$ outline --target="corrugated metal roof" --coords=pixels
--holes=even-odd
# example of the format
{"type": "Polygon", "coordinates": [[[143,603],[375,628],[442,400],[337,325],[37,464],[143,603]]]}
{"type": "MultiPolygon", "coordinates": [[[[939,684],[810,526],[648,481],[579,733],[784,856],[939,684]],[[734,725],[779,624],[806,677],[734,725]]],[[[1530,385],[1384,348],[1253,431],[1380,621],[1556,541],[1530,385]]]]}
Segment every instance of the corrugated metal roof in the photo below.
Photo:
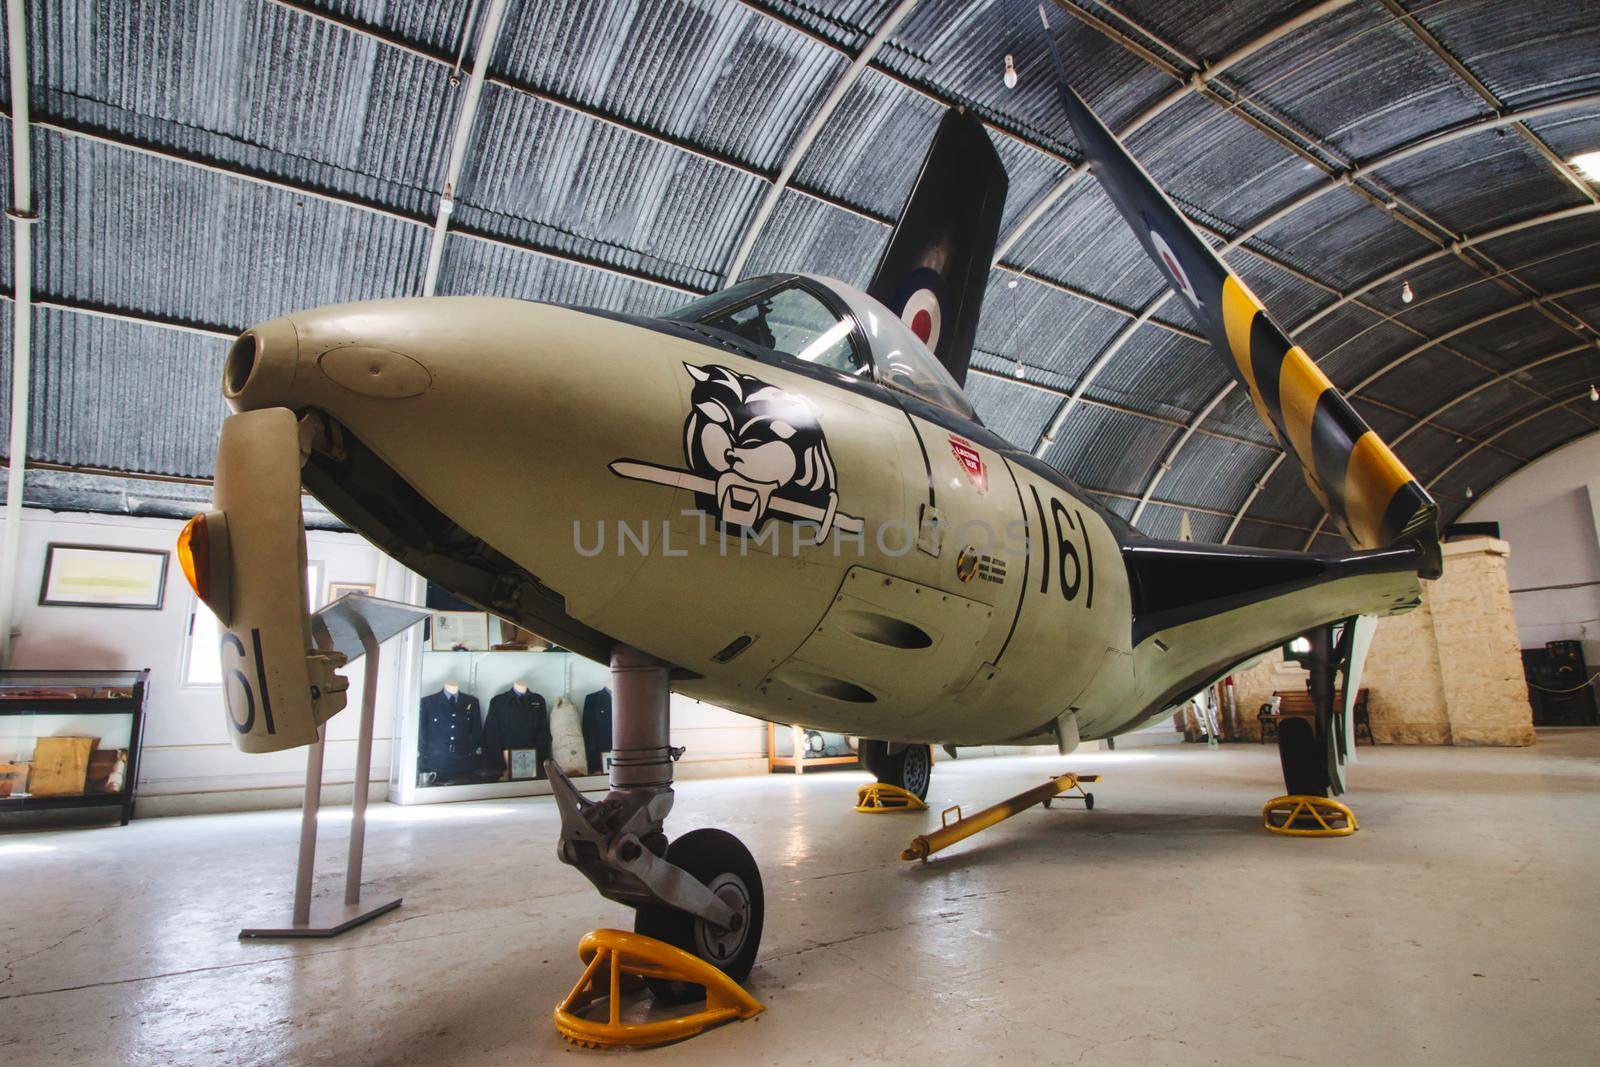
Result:
{"type": "Polygon", "coordinates": [[[1068,388],[1128,319],[1120,314],[1045,285],[1023,278],[1013,289],[997,275],[991,279],[985,306],[996,310],[981,319],[976,344],[984,350],[1031,368],[1049,372],[1068,388]]]}
{"type": "Polygon", "coordinates": [[[627,277],[607,271],[479,238],[453,234],[448,237],[448,250],[439,279],[439,295],[489,295],[655,315],[688,302],[694,295],[684,290],[627,277]]]}
{"type": "MultiPolygon", "coordinates": [[[[28,6],[40,220],[35,233],[38,292],[54,302],[233,330],[300,305],[419,292],[434,211],[465,82],[451,75],[457,54],[472,58],[483,8],[469,0],[404,5],[382,0],[66,1],[28,6]]],[[[892,6],[890,0],[680,0],[656,4],[511,0],[466,161],[439,291],[482,292],[651,312],[718,285],[794,140],[892,6]]],[[[899,211],[944,102],[963,103],[985,119],[1012,181],[1003,226],[1007,233],[1061,181],[1078,149],[1055,100],[1033,0],[922,0],[829,119],[758,239],[744,273],[799,268],[864,283],[889,233],[878,220],[899,211]],[[1009,90],[999,76],[1009,52],[1022,78],[1009,90]]],[[[1411,30],[1375,0],[1354,0],[1210,79],[1226,106],[1186,93],[1128,140],[1147,167],[1193,217],[1234,235],[1330,180],[1256,127],[1264,121],[1329,164],[1370,162],[1397,148],[1480,119],[1492,109],[1411,30]]],[[[1174,92],[1196,62],[1215,62],[1311,6],[1302,0],[1070,0],[1053,17],[1056,38],[1078,88],[1114,130],[1174,92]],[[1160,55],[1154,65],[1089,24],[1097,17],[1160,55]]],[[[1132,335],[1084,394],[1151,417],[1080,404],[1050,458],[1091,486],[1137,498],[1178,434],[1226,380],[1197,343],[1152,324],[1132,335]]],[[[1025,449],[1129,318],[1060,289],[998,271],[991,279],[974,364],[1025,379],[973,378],[981,412],[1025,449]]],[[[1229,258],[1285,327],[1437,247],[1365,197],[1339,188],[1313,197],[1229,258]]],[[[1519,5],[1456,0],[1414,6],[1415,17],[1512,108],[1599,92],[1600,7],[1541,0],[1519,5]]],[[[1417,154],[1361,179],[1374,198],[1396,195],[1421,227],[1471,235],[1585,201],[1518,133],[1481,132],[1417,154]]],[[[1399,277],[1361,297],[1381,313],[1345,306],[1295,336],[1343,387],[1423,342],[1520,300],[1460,257],[1443,256],[1405,273],[1417,299],[1401,302],[1399,277]]],[[[1006,262],[1136,312],[1165,286],[1091,175],[1085,175],[1013,247],[1006,262]]],[[[1382,378],[1359,406],[1390,435],[1474,384],[1577,342],[1576,334],[1524,309],[1483,324],[1382,378]]],[[[1574,357],[1481,391],[1401,448],[1438,465],[1460,452],[1454,435],[1485,433],[1581,384],[1592,364],[1574,357]]],[[[1485,241],[1480,251],[1546,294],[1596,280],[1600,211],[1485,241]]],[[[1155,494],[1232,513],[1273,454],[1197,433],[1155,494]]],[[[83,466],[108,449],[100,418],[47,391],[58,437],[41,443],[83,466]]],[[[1600,147],[1600,106],[1589,103],[1533,120],[1532,127],[1562,157],[1600,147]]],[[[119,368],[165,367],[169,348],[208,340],[135,322],[118,324],[119,368]]],[[[167,457],[138,455],[139,470],[190,468],[216,431],[208,413],[174,412],[167,457]]],[[[1286,462],[1250,512],[1314,525],[1318,510],[1286,462]]],[[[1202,426],[1268,443],[1271,438],[1239,389],[1202,426]]],[[[1563,306],[1600,324],[1600,291],[1567,297],[1563,306]]],[[[1285,540],[1283,528],[1246,520],[1235,540],[1285,540]]],[[[1157,321],[1192,329],[1181,301],[1168,301],[1157,321]]],[[[1164,530],[1171,510],[1155,503],[1144,517],[1164,530]]],[[[1552,434],[1581,432],[1575,416],[1553,420],[1552,434]]],[[[0,257],[0,286],[11,284],[9,241],[0,257]]]]}
{"type": "MultiPolygon", "coordinates": [[[[981,419],[988,428],[1021,450],[1031,451],[1043,429],[1061,402],[1061,397],[1016,381],[976,374],[969,377],[965,391],[981,419]]],[[[986,368],[999,372],[1001,367],[986,368]]]]}
{"type": "Polygon", "coordinates": [[[1184,422],[1229,380],[1227,372],[1219,366],[1207,344],[1146,324],[1137,329],[1117,358],[1107,365],[1087,391],[1088,396],[1136,408],[1160,417],[1184,422]]]}
{"type": "Polygon", "coordinates": [[[1477,233],[1507,221],[1548,213],[1560,208],[1579,205],[1586,199],[1557,174],[1527,141],[1504,129],[1465,137],[1441,149],[1404,160],[1379,171],[1383,180],[1405,190],[1406,200],[1455,233],[1477,233]]]}
{"type": "Polygon", "coordinates": [[[77,128],[104,132],[260,174],[295,180],[413,213],[432,213],[427,193],[441,182],[449,140],[438,133],[453,124],[461,92],[450,88],[445,67],[276,4],[190,0],[138,7],[119,0],[83,0],[73,3],[29,5],[30,78],[43,90],[31,100],[35,113],[77,128]]]}
{"type": "Polygon", "coordinates": [[[1366,160],[1437,130],[1451,127],[1489,113],[1487,105],[1405,26],[1393,19],[1375,2],[1353,3],[1319,21],[1311,31],[1293,36],[1257,54],[1230,71],[1228,79],[1244,88],[1250,97],[1303,128],[1316,130],[1321,141],[1351,160],[1366,160]]]}
{"type": "Polygon", "coordinates": [[[1495,376],[1494,372],[1468,363],[1444,349],[1436,347],[1419,353],[1386,373],[1364,389],[1360,395],[1376,401],[1389,403],[1404,410],[1410,407],[1417,396],[1428,394],[1440,380],[1449,380],[1455,392],[1462,392],[1495,376]]]}
{"type": "Polygon", "coordinates": [[[666,0],[647,4],[521,2],[508,14],[492,69],[519,83],[555,91],[568,98],[775,172],[808,117],[849,62],[835,50],[741,4],[666,0]]]}
{"type": "Polygon", "coordinates": [[[1285,260],[1344,291],[1383,272],[1377,268],[1385,264],[1405,262],[1438,247],[1351,190],[1340,189],[1324,195],[1264,231],[1249,244],[1285,260]]]}
{"type": "Polygon", "coordinates": [[[508,238],[702,290],[715,289],[767,184],[755,176],[679,150],[666,143],[515,92],[488,85],[485,90],[475,134],[480,149],[470,173],[464,177],[454,220],[468,230],[508,238]]]}
{"type": "Polygon", "coordinates": [[[234,330],[298,308],[355,300],[411,295],[420,291],[429,231],[421,225],[272,188],[100,143],[47,132],[35,137],[39,198],[46,211],[35,231],[37,292],[68,303],[127,310],[157,319],[206,324],[234,330]]]}
{"type": "Polygon", "coordinates": [[[1177,540],[1182,536],[1184,519],[1188,519],[1190,540],[1198,542],[1221,542],[1230,519],[1211,513],[1157,503],[1150,503],[1141,514],[1139,528],[1150,537],[1177,540]]]}
{"type": "MultiPolygon", "coordinates": [[[[36,310],[33,325],[40,353],[48,355],[32,363],[29,456],[45,462],[160,475],[209,476],[213,469],[218,433],[227,409],[220,393],[221,367],[228,345],[225,339],[44,308],[36,310]],[[126,353],[139,352],[139,374],[126,373],[126,353]]],[[[0,428],[10,435],[9,389],[0,428]]]]}
{"type": "Polygon", "coordinates": [[[833,277],[863,287],[889,239],[889,227],[833,206],[791,189],[783,194],[753,250],[742,276],[749,277],[776,271],[804,271],[833,277]]]}
{"type": "Polygon", "coordinates": [[[1210,437],[1201,437],[1180,453],[1159,484],[1157,492],[1162,499],[1217,509],[1234,510],[1278,455],[1276,450],[1210,437]]]}
{"type": "Polygon", "coordinates": [[[1193,211],[1224,221],[1233,232],[1246,226],[1262,215],[1261,205],[1286,202],[1325,179],[1324,175],[1245,120],[1237,111],[1220,109],[1212,101],[1191,95],[1130,136],[1126,145],[1170,196],[1193,211]],[[1248,171],[1241,167],[1248,160],[1248,171]]]}
{"type": "Polygon", "coordinates": [[[1420,22],[1448,45],[1453,53],[1506,104],[1523,105],[1600,88],[1600,68],[1592,60],[1600,51],[1600,9],[1589,3],[1538,3],[1504,4],[1489,0],[1461,0],[1457,3],[1420,5],[1416,15],[1420,22]]]}
{"type": "Polygon", "coordinates": [[[1128,486],[1154,463],[1178,431],[1174,427],[1145,420],[1117,410],[1080,404],[1065,421],[1044,458],[1081,484],[1102,489],[1116,489],[1128,486]]]}

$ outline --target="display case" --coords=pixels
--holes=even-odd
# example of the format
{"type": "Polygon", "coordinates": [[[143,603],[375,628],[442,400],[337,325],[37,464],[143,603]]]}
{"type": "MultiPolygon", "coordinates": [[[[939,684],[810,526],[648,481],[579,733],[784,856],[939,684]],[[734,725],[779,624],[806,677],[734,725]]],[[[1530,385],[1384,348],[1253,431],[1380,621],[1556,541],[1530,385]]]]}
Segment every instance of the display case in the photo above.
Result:
{"type": "Polygon", "coordinates": [[[768,734],[768,773],[784,770],[799,774],[808,769],[826,767],[859,767],[860,763],[854,739],[843,734],[826,732],[799,726],[783,726],[769,722],[767,726],[768,734]]]}
{"type": "Polygon", "coordinates": [[[482,613],[446,609],[431,616],[426,634],[414,643],[412,689],[403,702],[397,735],[400,746],[391,783],[391,798],[403,804],[540,795],[551,792],[543,761],[553,758],[582,791],[607,789],[611,731],[609,669],[514,629],[482,613]]]}
{"type": "Polygon", "coordinates": [[[119,809],[121,825],[126,825],[133,815],[149,670],[0,670],[0,811],[102,807],[119,809]]]}

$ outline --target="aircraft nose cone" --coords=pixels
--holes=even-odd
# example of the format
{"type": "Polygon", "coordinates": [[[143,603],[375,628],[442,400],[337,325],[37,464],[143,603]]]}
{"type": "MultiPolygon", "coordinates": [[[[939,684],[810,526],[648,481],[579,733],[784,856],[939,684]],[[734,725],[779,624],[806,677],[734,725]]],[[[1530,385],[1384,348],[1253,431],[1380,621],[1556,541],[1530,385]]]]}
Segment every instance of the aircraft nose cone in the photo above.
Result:
{"type": "Polygon", "coordinates": [[[278,318],[247,330],[233,343],[224,362],[223,379],[223,395],[237,411],[287,404],[299,355],[299,339],[293,323],[287,318],[278,318]]]}

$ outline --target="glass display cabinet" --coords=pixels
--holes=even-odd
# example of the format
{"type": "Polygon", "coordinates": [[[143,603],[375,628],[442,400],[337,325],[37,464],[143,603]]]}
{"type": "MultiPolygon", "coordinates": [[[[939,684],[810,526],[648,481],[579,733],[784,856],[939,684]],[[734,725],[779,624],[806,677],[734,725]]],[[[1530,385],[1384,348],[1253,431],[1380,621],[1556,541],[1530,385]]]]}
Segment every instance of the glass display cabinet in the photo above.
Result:
{"type": "Polygon", "coordinates": [[[116,807],[123,826],[132,819],[145,706],[150,671],[143,670],[0,670],[0,811],[97,807],[116,807]]]}

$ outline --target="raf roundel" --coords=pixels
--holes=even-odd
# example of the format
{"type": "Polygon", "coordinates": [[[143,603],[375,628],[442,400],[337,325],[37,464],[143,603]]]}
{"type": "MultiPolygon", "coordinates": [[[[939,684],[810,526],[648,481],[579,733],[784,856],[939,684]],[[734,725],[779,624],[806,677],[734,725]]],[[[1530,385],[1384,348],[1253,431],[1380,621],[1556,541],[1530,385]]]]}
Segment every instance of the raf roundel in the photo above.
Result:
{"type": "Polygon", "coordinates": [[[901,319],[931,351],[937,346],[941,325],[941,311],[938,297],[930,288],[920,288],[911,294],[901,312],[901,319]]]}
{"type": "Polygon", "coordinates": [[[1153,247],[1176,288],[1194,308],[1198,309],[1202,306],[1198,295],[1176,255],[1159,231],[1151,227],[1148,232],[1153,247]]]}

